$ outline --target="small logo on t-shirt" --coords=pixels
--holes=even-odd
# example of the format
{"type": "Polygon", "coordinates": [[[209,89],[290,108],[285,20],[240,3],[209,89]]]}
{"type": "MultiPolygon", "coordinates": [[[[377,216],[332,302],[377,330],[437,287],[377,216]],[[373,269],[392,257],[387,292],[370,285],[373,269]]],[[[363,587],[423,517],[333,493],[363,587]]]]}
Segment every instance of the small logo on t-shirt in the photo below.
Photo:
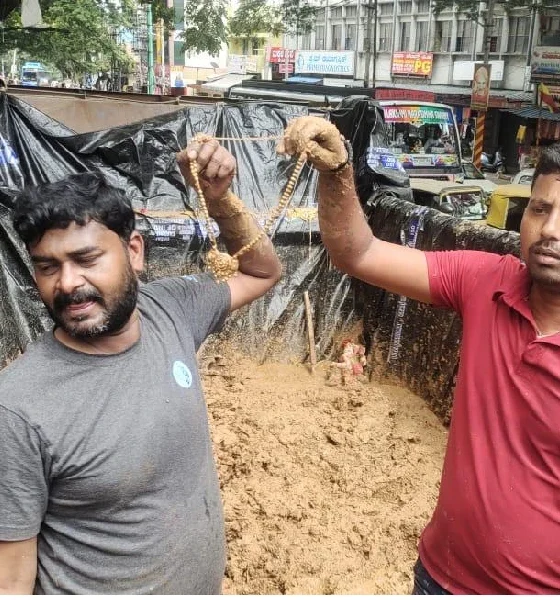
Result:
{"type": "Polygon", "coordinates": [[[178,385],[184,388],[190,388],[192,384],[192,375],[190,370],[183,362],[179,361],[175,361],[173,365],[173,375],[175,380],[178,385]]]}

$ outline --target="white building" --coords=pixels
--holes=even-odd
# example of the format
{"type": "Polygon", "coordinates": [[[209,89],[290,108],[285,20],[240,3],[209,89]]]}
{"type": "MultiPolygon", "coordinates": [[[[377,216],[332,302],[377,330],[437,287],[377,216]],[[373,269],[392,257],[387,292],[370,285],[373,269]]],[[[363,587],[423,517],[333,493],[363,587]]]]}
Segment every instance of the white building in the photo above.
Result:
{"type": "MultiPolygon", "coordinates": [[[[285,44],[303,50],[350,50],[355,52],[354,67],[354,79],[364,80],[365,52],[368,36],[372,45],[375,34],[376,57],[371,60],[370,82],[393,84],[468,86],[470,82],[463,62],[481,60],[483,56],[483,26],[455,10],[447,10],[435,16],[430,0],[378,0],[369,7],[367,2],[354,1],[330,2],[323,0],[318,11],[316,24],[313,33],[288,40],[285,44]],[[433,52],[431,70],[428,76],[408,75],[404,77],[395,72],[392,60],[396,52],[433,52]],[[366,27],[368,9],[373,11],[369,36],[366,27]],[[378,16],[374,29],[375,11],[378,16]],[[373,74],[373,63],[375,63],[375,78],[373,74]]],[[[519,91],[530,91],[527,74],[530,55],[531,41],[537,38],[542,22],[531,14],[531,9],[517,9],[508,15],[497,5],[490,37],[490,61],[497,61],[492,88],[519,91]]],[[[548,30],[560,29],[560,15],[549,17],[548,30]]]]}

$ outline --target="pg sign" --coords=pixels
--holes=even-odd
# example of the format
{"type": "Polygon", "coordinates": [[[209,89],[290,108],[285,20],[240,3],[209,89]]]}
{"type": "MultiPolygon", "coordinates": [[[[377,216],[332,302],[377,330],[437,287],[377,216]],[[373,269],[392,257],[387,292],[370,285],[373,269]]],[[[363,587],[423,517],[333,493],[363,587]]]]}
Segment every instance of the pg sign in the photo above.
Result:
{"type": "Polygon", "coordinates": [[[429,52],[397,52],[393,54],[391,71],[392,75],[403,76],[430,77],[432,73],[433,61],[433,53],[429,52]]]}

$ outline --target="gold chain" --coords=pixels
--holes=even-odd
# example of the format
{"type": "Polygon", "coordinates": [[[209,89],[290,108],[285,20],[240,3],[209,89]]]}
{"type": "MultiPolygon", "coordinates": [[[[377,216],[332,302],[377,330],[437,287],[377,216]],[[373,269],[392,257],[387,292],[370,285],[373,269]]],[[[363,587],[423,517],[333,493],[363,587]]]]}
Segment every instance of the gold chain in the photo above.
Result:
{"type": "MultiPolygon", "coordinates": [[[[277,205],[273,208],[268,217],[261,232],[248,243],[241,248],[232,256],[227,253],[218,251],[217,241],[213,230],[211,226],[207,203],[201,186],[198,174],[198,166],[195,160],[189,161],[189,166],[195,189],[201,214],[206,223],[211,248],[208,253],[206,262],[209,269],[218,281],[224,281],[237,274],[239,267],[239,258],[252,249],[266,235],[270,237],[273,225],[290,203],[299,177],[308,157],[308,153],[304,151],[299,154],[293,171],[281,196],[277,205]]],[[[212,137],[201,133],[194,136],[194,141],[202,143],[209,141],[212,137]]]]}

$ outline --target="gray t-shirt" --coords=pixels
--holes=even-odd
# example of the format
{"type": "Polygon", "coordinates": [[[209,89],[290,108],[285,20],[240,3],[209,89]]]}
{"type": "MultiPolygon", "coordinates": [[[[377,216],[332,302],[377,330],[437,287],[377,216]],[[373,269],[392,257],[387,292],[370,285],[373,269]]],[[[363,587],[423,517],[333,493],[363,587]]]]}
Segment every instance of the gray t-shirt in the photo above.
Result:
{"type": "Polygon", "coordinates": [[[220,329],[230,308],[230,296],[227,284],[216,284],[206,274],[156,281],[140,287],[141,338],[134,346],[117,355],[88,355],[66,348],[49,332],[0,374],[0,541],[16,541],[38,536],[38,574],[35,593],[112,594],[219,594],[225,567],[225,542],[222,506],[195,352],[208,335],[220,329]]]}

